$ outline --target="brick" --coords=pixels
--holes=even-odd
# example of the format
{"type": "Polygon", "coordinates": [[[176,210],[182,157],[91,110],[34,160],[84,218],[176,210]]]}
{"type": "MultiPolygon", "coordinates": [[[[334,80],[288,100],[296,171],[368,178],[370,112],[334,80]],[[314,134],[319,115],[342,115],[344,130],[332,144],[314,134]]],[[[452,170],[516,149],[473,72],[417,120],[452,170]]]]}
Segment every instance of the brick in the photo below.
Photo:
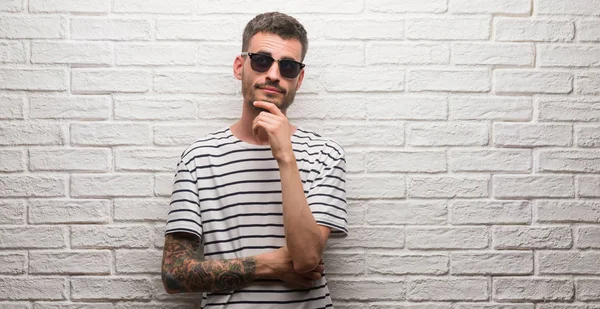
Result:
{"type": "Polygon", "coordinates": [[[110,251],[90,251],[48,252],[32,251],[29,255],[29,274],[110,274],[110,266],[112,258],[110,251]]]}
{"type": "Polygon", "coordinates": [[[399,249],[404,247],[404,228],[392,227],[350,227],[348,236],[344,239],[336,238],[330,238],[327,243],[328,248],[376,248],[399,249]]]}
{"type": "Polygon", "coordinates": [[[578,248],[585,249],[592,248],[596,249],[600,248],[600,227],[596,226],[579,226],[574,229],[576,247],[578,248]]]}
{"type": "Polygon", "coordinates": [[[579,40],[583,42],[587,41],[590,42],[600,42],[600,24],[595,20],[580,20],[578,23],[578,30],[579,40]]]}
{"type": "MultiPolygon", "coordinates": [[[[351,96],[343,95],[328,97],[308,95],[310,96],[304,96],[298,94],[296,101],[298,103],[291,105],[286,114],[289,120],[302,119],[366,119],[368,104],[379,99],[368,96],[361,96],[355,95],[351,96]],[[328,104],[322,104],[325,100],[328,104]]],[[[241,114],[231,112],[237,110],[241,111],[239,99],[225,105],[231,105],[230,110],[215,100],[201,100],[199,117],[204,118],[213,118],[217,116],[224,118],[238,119],[241,114]],[[212,106],[207,106],[212,103],[212,106]]]]}
{"type": "MultiPolygon", "coordinates": [[[[18,12],[23,11],[23,0],[7,0],[0,3],[0,11],[11,12],[18,12]]],[[[4,308],[0,306],[0,308],[4,309],[6,308],[4,308]]]]}
{"type": "Polygon", "coordinates": [[[407,144],[413,146],[474,146],[478,145],[482,146],[488,144],[488,135],[489,128],[487,124],[476,124],[464,122],[456,122],[454,123],[413,123],[408,126],[407,131],[407,144]]]}
{"type": "Polygon", "coordinates": [[[540,121],[568,121],[595,122],[600,121],[600,100],[595,98],[583,99],[548,98],[546,99],[540,99],[539,106],[539,117],[540,121]]]}
{"type": "Polygon", "coordinates": [[[21,301],[23,302],[1,302],[0,305],[0,309],[29,309],[29,302],[21,301]]]}
{"type": "Polygon", "coordinates": [[[21,225],[25,222],[25,214],[26,209],[25,202],[20,200],[0,200],[0,224],[21,225]]]}
{"type": "Polygon", "coordinates": [[[154,273],[159,274],[161,270],[161,265],[163,252],[156,250],[116,250],[116,272],[120,274],[143,273],[154,273]]]}
{"type": "Polygon", "coordinates": [[[575,275],[596,275],[600,274],[600,264],[597,263],[600,259],[600,253],[596,252],[590,252],[548,251],[540,251],[539,253],[537,266],[540,274],[554,275],[558,274],[575,275]]]}
{"type": "Polygon", "coordinates": [[[404,43],[394,42],[373,42],[366,45],[366,60],[367,64],[445,64],[449,63],[450,55],[450,49],[448,45],[444,44],[418,43],[408,42],[404,43]]]}
{"type": "Polygon", "coordinates": [[[582,176],[577,178],[577,188],[578,192],[577,193],[579,197],[600,197],[600,177],[586,176],[582,176]]]}
{"type": "Polygon", "coordinates": [[[0,69],[0,79],[2,82],[0,85],[0,89],[11,90],[47,91],[63,91],[68,89],[68,75],[66,69],[55,69],[49,68],[39,69],[21,68],[15,69],[7,68],[5,69],[0,69]]]}
{"type": "MultiPolygon", "coordinates": [[[[241,47],[239,43],[223,42],[203,42],[197,46],[197,51],[196,60],[198,65],[205,66],[228,66],[232,65],[233,61],[241,52],[241,47]]],[[[308,60],[309,55],[313,55],[318,52],[320,44],[311,42],[311,51],[307,56],[308,60]]],[[[342,44],[337,44],[334,46],[348,46],[348,48],[341,48],[346,52],[356,54],[357,51],[349,49],[349,46],[355,46],[353,45],[342,44]]],[[[331,55],[326,55],[329,60],[335,61],[331,55]]],[[[319,61],[313,58],[310,62],[304,61],[308,63],[315,63],[312,61],[319,61]]],[[[327,44],[324,46],[331,46],[333,45],[327,44]]],[[[361,45],[355,45],[358,46],[363,46],[361,45]]]]}
{"type": "Polygon", "coordinates": [[[392,152],[388,151],[379,151],[377,152],[371,152],[367,153],[366,169],[370,172],[404,172],[427,173],[446,172],[446,156],[445,152],[421,151],[396,151],[392,152]]]}
{"type": "Polygon", "coordinates": [[[0,176],[0,197],[56,197],[65,196],[66,181],[66,177],[62,176],[41,176],[19,175],[13,176],[0,176]]]}
{"type": "Polygon", "coordinates": [[[27,55],[26,54],[25,46],[23,42],[5,41],[0,41],[0,63],[25,63],[27,55]]]}
{"type": "Polygon", "coordinates": [[[446,249],[450,250],[457,249],[482,249],[488,247],[488,229],[484,227],[453,227],[449,228],[443,227],[428,228],[414,227],[408,227],[406,230],[406,246],[410,249],[446,249]]]}
{"type": "Polygon", "coordinates": [[[536,201],[538,220],[540,222],[570,222],[574,223],[587,222],[593,223],[600,222],[600,202],[591,200],[574,200],[569,201],[536,201]]]}
{"type": "Polygon", "coordinates": [[[369,11],[378,12],[383,12],[387,13],[391,12],[402,13],[414,13],[418,12],[439,13],[445,12],[447,10],[447,6],[446,1],[438,0],[434,0],[425,2],[419,1],[403,1],[401,2],[389,0],[366,0],[366,6],[369,11]]]}
{"type": "Polygon", "coordinates": [[[143,44],[133,43],[120,43],[116,45],[115,52],[116,64],[124,66],[131,65],[194,65],[196,61],[197,49],[197,45],[192,43],[185,43],[153,44],[147,43],[143,44]]]}
{"type": "Polygon", "coordinates": [[[572,125],[556,124],[541,124],[519,123],[496,123],[494,126],[494,145],[502,147],[529,147],[552,146],[570,146],[573,144],[572,125]]]}
{"type": "Polygon", "coordinates": [[[193,0],[176,0],[168,2],[157,0],[144,1],[142,0],[115,0],[113,6],[112,11],[118,13],[133,13],[137,14],[142,13],[177,14],[193,14],[195,6],[193,0]]]}
{"type": "Polygon", "coordinates": [[[426,278],[417,278],[409,281],[407,289],[408,299],[412,301],[458,301],[462,300],[473,301],[481,301],[488,300],[488,288],[489,284],[487,278],[452,278],[448,279],[426,278]]]}
{"type": "Polygon", "coordinates": [[[72,91],[82,93],[126,92],[146,92],[150,90],[152,82],[151,72],[143,70],[119,69],[72,69],[72,91]]]}
{"type": "Polygon", "coordinates": [[[454,43],[452,46],[452,62],[456,64],[479,65],[501,65],[524,66],[533,66],[534,62],[535,53],[533,44],[487,43],[454,43]]]}
{"type": "Polygon", "coordinates": [[[115,169],[119,171],[161,171],[166,172],[175,170],[174,163],[179,160],[181,153],[181,149],[117,149],[115,155],[115,169]]]}
{"type": "Polygon", "coordinates": [[[365,161],[366,153],[362,152],[360,152],[346,151],[346,161],[347,163],[346,168],[346,172],[351,173],[359,173],[364,171],[365,169],[365,161]]]}
{"type": "Polygon", "coordinates": [[[174,145],[188,146],[197,140],[210,133],[218,131],[220,129],[225,129],[224,125],[219,123],[215,124],[187,125],[158,125],[154,126],[153,131],[154,144],[162,146],[176,146],[174,145]]]}
{"type": "Polygon", "coordinates": [[[71,280],[71,291],[72,299],[77,300],[138,300],[151,300],[151,288],[149,280],[142,278],[106,277],[73,277],[71,280]]]}
{"type": "Polygon", "coordinates": [[[122,123],[83,123],[81,124],[71,124],[71,143],[78,145],[106,146],[110,145],[114,146],[123,145],[145,145],[150,143],[150,127],[146,124],[122,123]]]}
{"type": "Polygon", "coordinates": [[[151,242],[149,227],[141,225],[131,225],[91,226],[81,225],[81,226],[71,226],[71,244],[73,248],[92,248],[96,249],[101,248],[146,248],[150,246],[151,242]]]}
{"type": "Polygon", "coordinates": [[[557,176],[547,176],[494,176],[494,196],[498,198],[545,198],[574,197],[574,185],[572,176],[557,176]]]}
{"type": "Polygon", "coordinates": [[[365,268],[366,258],[364,252],[357,253],[339,252],[324,252],[323,257],[324,264],[327,269],[327,274],[340,275],[346,274],[359,275],[365,273],[365,268]]]}
{"type": "Polygon", "coordinates": [[[600,306],[596,305],[588,304],[571,304],[563,303],[565,304],[557,303],[551,303],[543,304],[543,303],[538,305],[538,309],[596,309],[600,308],[600,306]]]}
{"type": "Polygon", "coordinates": [[[391,176],[377,176],[371,175],[367,176],[361,175],[348,175],[347,186],[348,198],[355,199],[382,198],[401,198],[406,196],[405,181],[406,183],[405,177],[401,175],[391,176]]]}
{"type": "Polygon", "coordinates": [[[2,162],[2,165],[0,165],[0,172],[17,172],[25,170],[25,163],[24,165],[25,158],[25,154],[23,150],[12,150],[6,149],[8,150],[0,150],[0,162],[2,162]]]}
{"type": "Polygon", "coordinates": [[[406,38],[411,39],[438,40],[487,40],[490,36],[490,17],[447,17],[443,18],[439,17],[415,17],[406,19],[406,38]]]}
{"type": "MultiPolygon", "coordinates": [[[[273,11],[284,11],[287,13],[328,13],[334,12],[339,13],[358,13],[363,11],[363,1],[355,0],[336,0],[325,2],[314,0],[306,0],[302,2],[283,2],[276,0],[263,0],[261,4],[273,11]]],[[[204,1],[199,7],[198,13],[202,14],[219,13],[223,13],[227,14],[234,13],[241,13],[245,14],[252,13],[264,13],[264,7],[257,7],[254,3],[234,1],[234,5],[223,5],[223,2],[212,0],[214,1],[204,1]]]]}
{"type": "Polygon", "coordinates": [[[15,15],[13,16],[3,16],[0,22],[0,38],[15,39],[59,39],[65,37],[66,23],[66,19],[60,16],[50,15],[15,15]]]}
{"type": "MultiPolygon", "coordinates": [[[[232,19],[217,17],[204,17],[198,20],[164,19],[158,19],[156,22],[156,36],[157,40],[191,40],[214,41],[241,42],[244,25],[232,19]]],[[[227,6],[227,13],[230,13],[231,6],[227,6]]]]}
{"type": "Polygon", "coordinates": [[[83,64],[106,65],[112,64],[112,47],[108,43],[102,42],[39,42],[33,41],[31,48],[32,62],[46,64],[83,64]]]}
{"type": "Polygon", "coordinates": [[[527,304],[529,303],[524,303],[520,304],[516,303],[510,304],[512,303],[453,303],[452,308],[459,309],[534,309],[534,303],[527,304]]]}
{"type": "Polygon", "coordinates": [[[71,19],[71,39],[80,40],[115,40],[119,41],[140,40],[149,40],[151,37],[151,26],[149,20],[139,19],[117,19],[102,17],[78,17],[71,19]]]}
{"type": "Polygon", "coordinates": [[[115,97],[115,119],[122,119],[147,120],[166,120],[189,119],[196,119],[198,114],[198,106],[197,100],[181,98],[177,98],[147,97],[149,96],[139,97],[136,96],[132,97],[129,96],[125,97],[115,97]]]}
{"type": "Polygon", "coordinates": [[[561,94],[570,93],[573,89],[573,76],[571,73],[561,72],[514,70],[495,70],[494,75],[495,85],[494,89],[496,93],[527,93],[531,94],[536,93],[561,94]]]}
{"type": "Polygon", "coordinates": [[[141,197],[152,196],[153,179],[152,175],[146,174],[113,174],[109,175],[71,175],[71,195],[74,197],[141,197]]]}
{"type": "Polygon", "coordinates": [[[451,259],[452,263],[451,272],[455,275],[520,275],[533,274],[533,254],[529,252],[468,252],[464,253],[451,253],[451,259]]]}
{"type": "Polygon", "coordinates": [[[489,97],[453,97],[449,99],[449,118],[453,120],[492,120],[515,121],[527,121],[531,120],[533,112],[533,106],[531,98],[523,97],[489,97]]]}
{"type": "Polygon", "coordinates": [[[71,119],[94,120],[104,120],[109,118],[111,106],[111,100],[110,96],[99,96],[87,95],[83,96],[47,95],[32,95],[29,99],[29,113],[31,118],[40,119],[71,119]]]}
{"type": "Polygon", "coordinates": [[[336,299],[343,300],[369,300],[374,301],[389,300],[400,301],[405,299],[406,289],[406,282],[402,281],[380,280],[361,280],[340,279],[328,282],[332,295],[336,295],[336,299]],[[364,291],[369,291],[369,293],[364,293],[364,291]]]}
{"type": "Polygon", "coordinates": [[[364,67],[325,68],[319,79],[322,83],[324,88],[329,92],[354,92],[377,91],[387,92],[404,90],[405,79],[405,75],[404,71],[396,67],[384,66],[386,67],[374,66],[364,67]],[[347,76],[361,76],[361,78],[352,79],[348,79],[347,76]]]}
{"type": "Polygon", "coordinates": [[[571,229],[565,226],[537,227],[503,226],[503,227],[493,227],[493,241],[495,249],[514,249],[518,250],[525,249],[564,249],[572,247],[572,236],[571,229]]]}
{"type": "Polygon", "coordinates": [[[532,169],[532,158],[531,151],[527,150],[450,150],[448,154],[448,169],[455,172],[519,172],[529,173],[532,169]]]}
{"type": "Polygon", "coordinates": [[[573,46],[567,45],[541,45],[537,47],[539,51],[538,65],[541,67],[584,67],[586,68],[591,67],[600,67],[600,47],[593,45],[577,45],[573,46]]]}
{"type": "Polygon", "coordinates": [[[32,12],[59,12],[82,13],[108,13],[110,5],[109,0],[91,0],[83,2],[75,2],[67,0],[62,0],[54,1],[50,2],[42,0],[30,0],[29,5],[29,10],[32,12]]]}
{"type": "Polygon", "coordinates": [[[412,201],[410,202],[404,201],[402,202],[387,202],[369,203],[366,208],[366,220],[371,225],[394,225],[405,224],[416,225],[429,224],[433,225],[440,224],[445,224],[447,220],[447,210],[446,203],[441,201],[412,201]]]}
{"type": "MultiPolygon", "coordinates": [[[[402,119],[417,120],[444,120],[448,118],[447,113],[448,106],[447,99],[443,97],[421,96],[384,96],[386,97],[365,98],[362,103],[368,103],[363,110],[366,110],[369,119],[396,120],[402,119]]],[[[327,105],[331,105],[328,101],[327,105]]],[[[347,105],[350,102],[346,101],[347,105]]]]}
{"type": "Polygon", "coordinates": [[[449,265],[449,258],[445,255],[439,255],[399,254],[369,254],[367,257],[367,271],[369,274],[388,275],[442,275],[448,273],[449,265]]]}
{"type": "MultiPolygon", "coordinates": [[[[344,65],[351,63],[354,65],[363,65],[365,62],[365,57],[364,46],[362,43],[358,44],[354,43],[318,43],[314,44],[310,43],[310,52],[308,52],[303,62],[315,66],[340,65],[344,65]]],[[[227,64],[231,65],[231,60],[240,52],[236,45],[236,50],[228,60],[227,64]]],[[[214,65],[213,61],[204,61],[205,64],[210,65],[214,65]]]]}
{"type": "Polygon", "coordinates": [[[404,144],[404,124],[396,122],[380,123],[376,125],[372,123],[361,122],[353,123],[338,123],[326,122],[312,123],[313,125],[307,122],[302,126],[310,129],[314,128],[321,134],[334,140],[345,147],[350,146],[387,145],[385,146],[398,146],[404,144]]]}
{"type": "Polygon", "coordinates": [[[12,275],[23,274],[26,272],[27,266],[26,258],[26,254],[22,253],[2,253],[0,256],[0,274],[5,274],[12,275]]]}
{"type": "Polygon", "coordinates": [[[29,301],[36,300],[62,300],[66,299],[66,289],[68,285],[66,280],[64,278],[48,277],[28,277],[23,276],[19,277],[0,277],[0,300],[25,300],[29,301]]]}
{"type": "Polygon", "coordinates": [[[405,25],[404,19],[385,19],[381,18],[373,19],[362,19],[352,18],[350,19],[340,19],[326,20],[325,23],[331,25],[335,24],[337,27],[327,27],[323,28],[324,38],[333,39],[357,40],[362,39],[404,39],[405,25]]]}
{"type": "Polygon", "coordinates": [[[36,309],[80,309],[84,308],[89,309],[114,309],[113,304],[109,303],[84,303],[80,302],[74,303],[50,302],[35,302],[33,308],[36,309]]]}
{"type": "Polygon", "coordinates": [[[214,94],[234,94],[238,92],[240,88],[238,81],[232,83],[231,72],[226,73],[221,71],[217,72],[178,71],[156,71],[154,74],[154,90],[159,93],[191,93],[214,94]]]}
{"type": "Polygon", "coordinates": [[[54,124],[22,122],[7,122],[3,124],[0,122],[0,145],[6,145],[10,146],[15,145],[59,145],[63,144],[63,131],[60,125],[54,124]]]}
{"type": "Polygon", "coordinates": [[[61,223],[66,224],[71,223],[108,223],[111,215],[111,204],[109,200],[54,200],[33,199],[29,201],[29,214],[28,216],[30,224],[52,224],[61,223]]]}
{"type": "Polygon", "coordinates": [[[501,1],[503,0],[450,0],[449,5],[449,11],[455,13],[475,13],[504,14],[531,14],[531,0],[501,1]]]}
{"type": "Polygon", "coordinates": [[[408,196],[419,198],[466,198],[489,197],[489,192],[488,186],[489,184],[489,177],[475,177],[453,176],[411,176],[408,180],[408,196]]]}
{"type": "Polygon", "coordinates": [[[544,172],[567,172],[590,173],[596,173],[600,172],[600,151],[578,150],[548,150],[539,152],[539,165],[538,170],[544,172]]]}
{"type": "Polygon", "coordinates": [[[575,281],[576,299],[583,301],[600,301],[600,279],[578,279],[575,281]]]}
{"type": "Polygon", "coordinates": [[[575,89],[577,94],[586,95],[596,95],[600,94],[600,73],[588,72],[584,72],[577,75],[575,81],[575,89]]]}
{"type": "Polygon", "coordinates": [[[546,278],[517,278],[507,277],[505,278],[493,278],[493,288],[494,300],[501,301],[566,301],[573,299],[574,291],[572,279],[546,278]]]}
{"type": "Polygon", "coordinates": [[[46,227],[21,227],[8,227],[4,228],[0,227],[0,248],[14,249],[18,248],[27,249],[59,248],[65,248],[65,230],[61,227],[50,226],[46,227]]]}
{"type": "Polygon", "coordinates": [[[164,248],[165,238],[165,233],[164,235],[165,229],[164,224],[160,224],[162,225],[151,227],[151,231],[152,241],[155,248],[162,249],[164,248]]]}
{"type": "Polygon", "coordinates": [[[572,41],[575,34],[575,28],[573,22],[569,21],[542,19],[520,18],[496,18],[494,23],[495,37],[497,41],[502,41],[525,42],[531,41],[540,42],[551,42],[572,41]]]}
{"type": "Polygon", "coordinates": [[[432,91],[457,92],[489,92],[491,89],[491,79],[489,70],[485,69],[469,70],[438,70],[424,69],[422,70],[413,70],[408,73],[408,83],[407,88],[409,92],[432,91]]]}
{"type": "Polygon", "coordinates": [[[114,221],[158,221],[162,222],[166,220],[168,211],[169,199],[114,199],[114,221]]]}
{"type": "Polygon", "coordinates": [[[92,172],[99,171],[109,171],[111,167],[111,152],[107,149],[82,148],[56,149],[51,149],[46,148],[42,149],[30,149],[29,153],[30,165],[30,170],[35,171],[88,171],[92,172]]]}
{"type": "Polygon", "coordinates": [[[535,6],[534,10],[539,14],[558,15],[566,14],[573,15],[591,15],[596,16],[600,15],[600,5],[597,1],[591,0],[581,0],[574,3],[570,1],[566,0],[542,0],[538,1],[534,1],[535,6]]]}
{"type": "Polygon", "coordinates": [[[587,126],[575,126],[575,137],[576,135],[577,146],[582,147],[600,147],[600,125],[591,125],[587,126]]]}
{"type": "Polygon", "coordinates": [[[0,115],[0,119],[23,119],[24,115],[23,111],[24,107],[24,101],[23,97],[11,96],[6,96],[4,97],[0,97],[0,109],[4,112],[0,115]]]}
{"type": "Polygon", "coordinates": [[[472,200],[457,200],[450,203],[450,221],[453,225],[470,224],[516,224],[531,223],[531,203],[528,201],[518,201],[472,200]]]}
{"type": "Polygon", "coordinates": [[[154,181],[154,192],[155,196],[164,197],[170,197],[172,193],[172,189],[174,180],[173,173],[169,173],[167,174],[155,174],[154,181]]]}
{"type": "Polygon", "coordinates": [[[348,204],[348,222],[353,225],[361,225],[365,222],[365,218],[366,206],[362,201],[355,201],[357,202],[350,201],[348,204]]]}

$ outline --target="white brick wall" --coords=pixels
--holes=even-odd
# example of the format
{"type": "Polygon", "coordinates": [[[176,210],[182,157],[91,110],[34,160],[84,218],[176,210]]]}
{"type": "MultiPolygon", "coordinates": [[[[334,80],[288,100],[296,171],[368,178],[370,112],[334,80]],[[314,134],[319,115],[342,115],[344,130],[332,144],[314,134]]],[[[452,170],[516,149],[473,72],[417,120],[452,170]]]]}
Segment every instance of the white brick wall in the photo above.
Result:
{"type": "Polygon", "coordinates": [[[257,13],[280,9],[304,22],[310,39],[305,82],[289,114],[294,122],[338,140],[347,150],[350,237],[330,240],[325,259],[330,288],[337,308],[490,309],[600,309],[600,49],[600,0],[339,0],[323,1],[171,0],[0,0],[0,308],[47,309],[70,308],[117,309],[199,308],[197,295],[169,296],[162,289],[159,272],[163,238],[162,233],[176,160],[185,146],[197,138],[233,122],[240,114],[240,83],[232,77],[231,64],[240,49],[243,26],[257,13]]]}

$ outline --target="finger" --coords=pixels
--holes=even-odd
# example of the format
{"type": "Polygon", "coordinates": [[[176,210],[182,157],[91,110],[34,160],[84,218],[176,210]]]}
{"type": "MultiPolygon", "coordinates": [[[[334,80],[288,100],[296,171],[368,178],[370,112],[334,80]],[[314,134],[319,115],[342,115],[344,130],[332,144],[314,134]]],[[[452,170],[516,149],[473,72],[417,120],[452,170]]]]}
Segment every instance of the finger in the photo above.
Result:
{"type": "Polygon", "coordinates": [[[303,276],[308,279],[313,280],[318,280],[322,277],[321,273],[317,272],[307,272],[309,273],[304,273],[303,276]]]}
{"type": "Polygon", "coordinates": [[[254,101],[254,106],[259,108],[263,108],[267,110],[274,115],[283,116],[283,114],[279,108],[273,103],[262,101],[254,101]]]}

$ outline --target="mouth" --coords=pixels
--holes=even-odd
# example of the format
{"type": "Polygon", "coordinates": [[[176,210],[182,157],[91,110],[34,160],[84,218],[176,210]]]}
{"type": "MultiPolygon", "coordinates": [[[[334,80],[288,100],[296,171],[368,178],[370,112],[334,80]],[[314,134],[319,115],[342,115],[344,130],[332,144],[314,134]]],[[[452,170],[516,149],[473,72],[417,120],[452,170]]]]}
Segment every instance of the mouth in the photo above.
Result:
{"type": "Polygon", "coordinates": [[[263,87],[261,88],[260,89],[268,93],[274,94],[277,93],[284,93],[277,88],[271,87],[263,87]]]}

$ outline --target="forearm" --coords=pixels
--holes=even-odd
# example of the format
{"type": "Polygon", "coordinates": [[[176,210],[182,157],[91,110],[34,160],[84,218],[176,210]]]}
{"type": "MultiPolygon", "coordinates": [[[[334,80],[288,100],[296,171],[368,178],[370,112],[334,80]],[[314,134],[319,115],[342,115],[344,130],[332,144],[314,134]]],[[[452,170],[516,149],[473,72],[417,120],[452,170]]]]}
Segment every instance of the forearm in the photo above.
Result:
{"type": "Polygon", "coordinates": [[[300,272],[310,271],[320,262],[322,253],[324,246],[321,232],[308,205],[295,159],[279,162],[282,189],[283,217],[286,243],[294,264],[294,268],[300,272]]]}

